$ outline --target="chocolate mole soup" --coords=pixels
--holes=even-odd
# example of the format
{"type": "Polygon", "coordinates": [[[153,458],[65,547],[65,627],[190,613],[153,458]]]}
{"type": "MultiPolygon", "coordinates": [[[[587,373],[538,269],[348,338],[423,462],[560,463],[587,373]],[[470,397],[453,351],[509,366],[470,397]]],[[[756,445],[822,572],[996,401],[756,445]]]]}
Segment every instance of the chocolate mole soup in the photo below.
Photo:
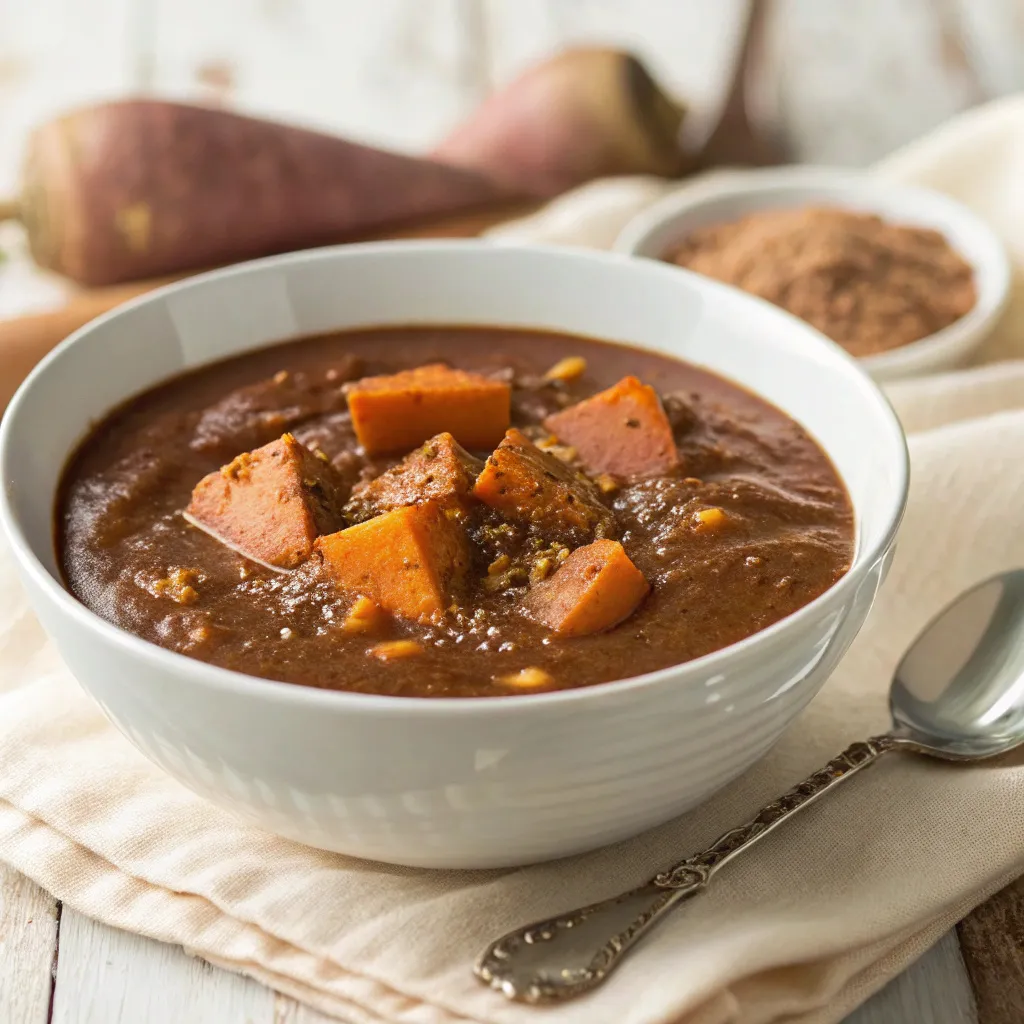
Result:
{"type": "Polygon", "coordinates": [[[68,587],[84,604],[109,621],[160,646],[234,671],[307,686],[410,697],[478,697],[543,692],[620,679],[685,662],[745,638],[814,600],[848,570],[853,554],[853,513],[837,472],[812,438],[784,413],[735,385],[672,357],[566,335],[498,328],[394,327],[333,334],[277,345],[192,371],[130,400],[96,427],[66,467],[56,510],[59,552],[68,587]]]}

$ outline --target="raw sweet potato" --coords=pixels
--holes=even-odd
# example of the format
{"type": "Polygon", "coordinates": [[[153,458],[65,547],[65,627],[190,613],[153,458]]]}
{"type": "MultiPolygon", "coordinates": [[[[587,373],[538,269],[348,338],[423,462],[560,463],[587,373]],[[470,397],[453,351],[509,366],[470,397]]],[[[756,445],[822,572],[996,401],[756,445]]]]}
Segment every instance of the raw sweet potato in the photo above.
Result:
{"type": "Polygon", "coordinates": [[[679,136],[685,108],[662,90],[641,62],[629,53],[605,48],[568,49],[535,65],[492,96],[436,148],[433,155],[443,162],[478,170],[519,193],[546,198],[593,178],[627,174],[679,175],[684,169],[684,155],[679,136]]]}
{"type": "Polygon", "coordinates": [[[432,438],[397,465],[377,478],[357,487],[345,511],[351,521],[360,522],[396,508],[433,500],[445,508],[458,508],[470,493],[476,477],[483,467],[483,463],[471,455],[448,433],[444,432],[432,438]]]}
{"type": "Polygon", "coordinates": [[[664,473],[678,465],[679,459],[671,425],[655,391],[633,376],[627,376],[612,387],[546,418],[543,425],[564,442],[574,447],[588,470],[595,474],[607,473],[617,477],[628,478],[664,473]]]}
{"type": "Polygon", "coordinates": [[[516,428],[512,428],[489,458],[477,479],[473,491],[474,497],[500,512],[505,518],[531,525],[547,540],[571,543],[581,543],[612,528],[610,512],[600,503],[592,485],[558,458],[540,449],[516,428]]]}
{"type": "Polygon", "coordinates": [[[368,454],[373,455],[406,451],[440,432],[449,432],[464,447],[477,450],[491,449],[499,442],[509,424],[511,395],[509,384],[439,364],[431,364],[391,375],[363,378],[348,389],[348,403],[357,437],[368,454]]]}
{"type": "Polygon", "coordinates": [[[630,616],[651,589],[642,574],[634,565],[619,542],[608,540],[599,540],[573,551],[553,576],[533,587],[526,600],[526,609],[531,616],[548,626],[556,633],[567,636],[581,636],[610,629],[630,616]]]}
{"type": "Polygon", "coordinates": [[[509,194],[482,173],[360,145],[338,137],[216,109],[157,100],[141,99],[106,103],[73,112],[38,127],[28,141],[19,209],[36,262],[91,286],[196,269],[338,241],[372,228],[481,207],[509,194]]]}
{"type": "Polygon", "coordinates": [[[196,486],[185,514],[188,520],[247,557],[271,567],[290,569],[309,558],[317,535],[337,529],[342,520],[343,485],[331,464],[315,455],[288,433],[279,439],[253,451],[242,454],[227,465],[203,478],[196,486]]]}
{"type": "Polygon", "coordinates": [[[342,590],[372,598],[385,611],[413,621],[433,621],[442,615],[462,589],[470,559],[469,543],[462,527],[434,501],[394,510],[362,523],[318,539],[316,545],[322,557],[325,571],[342,590]]]}

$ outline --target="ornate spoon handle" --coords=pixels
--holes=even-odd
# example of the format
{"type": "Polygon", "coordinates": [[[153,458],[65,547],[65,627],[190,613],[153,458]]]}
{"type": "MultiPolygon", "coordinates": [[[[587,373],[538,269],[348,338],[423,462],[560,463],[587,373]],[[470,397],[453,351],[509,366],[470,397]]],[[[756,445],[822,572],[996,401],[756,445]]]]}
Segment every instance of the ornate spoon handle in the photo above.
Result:
{"type": "Polygon", "coordinates": [[[634,943],[676,905],[701,891],[718,868],[818,797],[899,744],[898,738],[887,734],[851,745],[839,756],[766,807],[744,825],[730,830],[702,851],[657,874],[648,883],[613,898],[517,929],[489,945],[474,967],[478,978],[510,999],[531,1003],[551,1003],[570,999],[600,985],[634,943]]]}

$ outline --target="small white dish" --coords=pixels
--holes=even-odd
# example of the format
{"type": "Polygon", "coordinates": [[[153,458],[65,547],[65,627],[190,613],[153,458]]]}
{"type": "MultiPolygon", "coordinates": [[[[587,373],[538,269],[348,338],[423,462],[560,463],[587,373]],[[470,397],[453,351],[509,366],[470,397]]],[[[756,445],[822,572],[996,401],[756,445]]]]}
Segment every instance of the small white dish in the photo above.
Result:
{"type": "Polygon", "coordinates": [[[990,226],[967,207],[944,194],[921,188],[891,184],[863,172],[817,167],[789,167],[734,173],[720,181],[712,180],[683,189],[658,201],[629,221],[615,241],[615,251],[659,260],[698,227],[735,220],[761,210],[827,205],[877,214],[892,222],[932,228],[941,232],[949,242],[974,268],[978,295],[977,303],[966,315],[942,330],[912,343],[858,361],[879,382],[954,369],[963,364],[994,327],[1005,308],[1010,293],[1011,267],[1004,245],[990,226]]]}
{"type": "Polygon", "coordinates": [[[458,241],[370,243],[290,254],[201,275],[130,302],[80,329],[40,363],[14,397],[0,427],[0,521],[33,607],[72,672],[115,724],[145,755],[191,789],[271,831],[321,848],[407,865],[468,869],[520,864],[581,852],[643,831],[694,807],[757,761],[812,698],[861,628],[889,562],[908,491],[907,451],[901,428],[889,404],[855,362],[801,321],[737,290],[661,263],[590,251],[458,241]],[[561,692],[489,698],[424,699],[337,692],[267,681],[227,670],[160,648],[101,619],[64,589],[54,547],[53,514],[62,466],[93,423],[125,399],[175,374],[286,338],[373,324],[505,325],[565,331],[622,342],[690,360],[756,391],[801,422],[828,452],[849,490],[857,522],[856,553],[849,572],[819,598],[772,626],[714,654],[644,676],[561,692]]]}

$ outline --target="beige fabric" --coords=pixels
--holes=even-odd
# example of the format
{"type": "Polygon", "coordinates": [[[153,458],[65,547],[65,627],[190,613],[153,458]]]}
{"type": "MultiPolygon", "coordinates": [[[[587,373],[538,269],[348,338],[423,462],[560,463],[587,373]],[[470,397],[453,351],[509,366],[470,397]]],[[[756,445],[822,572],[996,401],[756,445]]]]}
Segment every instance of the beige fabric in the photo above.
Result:
{"type": "MultiPolygon", "coordinates": [[[[836,1021],[920,953],[971,907],[1024,870],[1024,769],[1010,762],[965,769],[894,756],[846,785],[721,873],[707,893],[675,913],[627,962],[601,992],[576,1003],[542,1011],[509,1004],[472,980],[470,962],[488,940],[513,925],[612,894],[732,827],[854,740],[886,727],[886,682],[900,652],[935,610],[969,584],[1010,564],[1024,564],[1024,361],[895,385],[891,397],[911,432],[912,495],[894,566],[866,629],[819,697],[764,761],[702,809],[632,841],[566,862],[509,871],[433,873],[358,862],[308,849],[243,826],[161,775],[114,731],[66,672],[27,608],[5,561],[0,573],[0,856],[77,909],[117,926],[183,945],[213,962],[248,974],[355,1024],[520,1024],[696,1024],[836,1021]]],[[[1024,102],[980,112],[888,162],[886,173],[942,183],[978,204],[1024,253],[1024,224],[1013,184],[1024,143],[1024,102]]],[[[576,238],[607,237],[631,196],[662,190],[647,183],[619,182],[587,192],[602,210],[595,231],[576,221],[576,238]]],[[[1024,337],[1014,328],[999,335],[998,352],[1024,337]]]]}

